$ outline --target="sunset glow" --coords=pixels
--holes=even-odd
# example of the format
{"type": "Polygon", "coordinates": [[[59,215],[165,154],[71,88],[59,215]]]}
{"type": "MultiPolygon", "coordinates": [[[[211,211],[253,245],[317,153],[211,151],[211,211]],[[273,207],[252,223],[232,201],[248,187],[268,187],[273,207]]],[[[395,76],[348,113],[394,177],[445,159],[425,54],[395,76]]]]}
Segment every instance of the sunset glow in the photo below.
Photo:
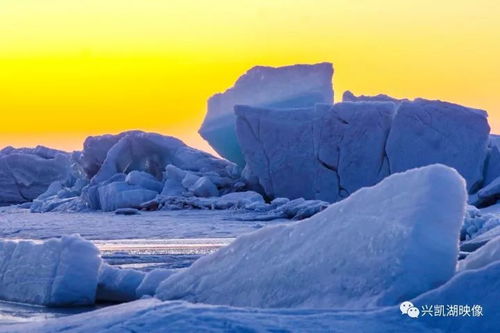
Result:
{"type": "Polygon", "coordinates": [[[80,149],[85,136],[138,129],[176,136],[193,146],[209,151],[208,145],[196,133],[205,113],[206,100],[211,95],[229,88],[239,76],[254,65],[282,65],[298,63],[332,62],[335,68],[334,87],[337,102],[346,89],[360,95],[384,93],[398,97],[440,99],[488,110],[493,132],[500,132],[500,2],[493,0],[463,1],[431,1],[297,0],[253,1],[155,0],[44,0],[1,1],[0,9],[0,145],[29,146],[41,144],[69,150],[80,149]]]}

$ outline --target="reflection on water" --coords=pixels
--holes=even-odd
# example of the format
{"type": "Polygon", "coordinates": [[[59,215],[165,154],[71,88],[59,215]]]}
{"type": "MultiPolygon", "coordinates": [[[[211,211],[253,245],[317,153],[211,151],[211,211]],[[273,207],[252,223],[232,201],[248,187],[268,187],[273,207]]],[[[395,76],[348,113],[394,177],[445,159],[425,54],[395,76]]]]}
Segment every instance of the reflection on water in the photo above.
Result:
{"type": "Polygon", "coordinates": [[[206,238],[202,239],[131,239],[117,240],[93,241],[99,249],[105,262],[123,268],[132,268],[147,271],[157,268],[170,268],[174,269],[188,267],[201,256],[214,252],[219,248],[227,245],[235,239],[232,238],[206,238]]]}
{"type": "Polygon", "coordinates": [[[94,244],[103,252],[123,251],[131,253],[142,254],[208,254],[223,246],[227,245],[235,239],[233,238],[191,238],[189,239],[131,239],[94,241],[94,244]]]}
{"type": "MultiPolygon", "coordinates": [[[[219,248],[227,245],[232,242],[234,238],[195,238],[191,239],[134,239],[112,240],[97,240],[92,242],[100,249],[103,260],[112,265],[123,268],[131,268],[146,271],[158,268],[181,268],[188,267],[201,256],[214,252],[219,248]]],[[[50,308],[25,304],[0,301],[0,324],[11,324],[60,317],[94,310],[107,305],[101,304],[90,307],[62,308],[50,308]]]]}
{"type": "Polygon", "coordinates": [[[100,304],[93,306],[65,308],[49,308],[42,306],[33,305],[11,302],[0,301],[0,331],[1,329],[1,325],[6,324],[14,324],[24,322],[35,321],[71,315],[94,310],[107,306],[107,304],[100,304]]]}

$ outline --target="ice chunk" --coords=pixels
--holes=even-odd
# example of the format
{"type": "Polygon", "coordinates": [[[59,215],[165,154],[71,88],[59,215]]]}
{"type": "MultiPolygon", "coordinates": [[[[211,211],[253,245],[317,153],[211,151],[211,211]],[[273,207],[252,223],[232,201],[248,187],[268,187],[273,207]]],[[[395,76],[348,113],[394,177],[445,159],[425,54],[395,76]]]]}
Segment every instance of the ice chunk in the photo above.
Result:
{"type": "Polygon", "coordinates": [[[476,269],[480,268],[496,261],[500,261],[500,237],[496,237],[488,242],[483,246],[477,250],[468,255],[465,259],[459,262],[458,268],[459,270],[476,269]]]}
{"type": "Polygon", "coordinates": [[[218,196],[219,193],[217,188],[211,181],[208,177],[204,176],[205,177],[200,177],[189,189],[195,196],[202,197],[213,197],[218,196]]]}
{"type": "Polygon", "coordinates": [[[286,218],[299,220],[304,218],[309,217],[319,212],[328,207],[328,203],[323,201],[317,200],[305,200],[301,198],[287,202],[281,206],[276,209],[276,211],[282,213],[282,217],[286,218]]]}
{"type": "Polygon", "coordinates": [[[385,153],[384,145],[388,135],[395,109],[394,104],[390,103],[382,103],[362,102],[360,103],[339,103],[333,106],[319,105],[315,109],[320,115],[321,124],[317,129],[315,145],[318,153],[318,160],[329,169],[336,171],[339,182],[339,189],[338,198],[343,197],[343,191],[348,195],[362,187],[374,185],[384,178],[389,175],[388,163],[385,153]]]}
{"type": "Polygon", "coordinates": [[[500,235],[500,225],[498,225],[499,220],[498,219],[494,222],[498,222],[496,226],[476,236],[469,240],[462,242],[460,246],[461,251],[470,252],[474,251],[483,246],[493,239],[500,235]]]}
{"type": "Polygon", "coordinates": [[[290,202],[290,199],[281,197],[279,197],[274,199],[273,199],[270,204],[274,207],[276,207],[281,206],[290,202]]]}
{"type": "Polygon", "coordinates": [[[212,96],[208,101],[208,110],[199,132],[221,156],[243,166],[245,162],[238,143],[235,130],[235,117],[232,108],[237,104],[245,104],[255,106],[283,108],[307,107],[312,106],[316,103],[333,103],[332,79],[333,71],[332,63],[322,63],[312,65],[298,65],[279,67],[275,68],[259,66],[254,67],[238,79],[234,86],[223,93],[212,96]]]}
{"type": "Polygon", "coordinates": [[[179,168],[170,164],[166,166],[165,173],[165,181],[164,186],[162,190],[161,195],[168,196],[181,196],[186,190],[182,183],[187,173],[186,171],[179,168]]]}
{"type": "Polygon", "coordinates": [[[476,194],[472,195],[469,200],[471,204],[476,205],[474,206],[482,207],[490,205],[495,204],[500,197],[500,177],[498,177],[492,181],[487,185],[479,190],[476,194]]]}
{"type": "Polygon", "coordinates": [[[245,192],[235,192],[226,194],[219,197],[215,197],[203,198],[191,196],[192,197],[184,196],[162,196],[158,197],[160,209],[167,210],[192,209],[216,209],[220,210],[229,209],[244,209],[253,204],[265,204],[263,197],[258,193],[251,191],[247,191],[245,192]]]}
{"type": "Polygon", "coordinates": [[[86,142],[84,152],[72,156],[74,176],[71,182],[62,182],[37,199],[33,211],[42,212],[57,210],[113,210],[117,208],[138,208],[143,202],[150,202],[154,197],[151,192],[160,193],[165,196],[175,196],[190,195],[189,190],[200,177],[205,177],[199,193],[215,195],[214,185],[218,195],[245,189],[245,183],[241,180],[240,168],[235,164],[187,146],[178,139],[153,133],[147,133],[139,131],[130,131],[113,136],[91,137],[86,142]],[[121,197],[105,197],[120,192],[121,197]],[[109,185],[118,182],[126,184],[109,185]]]}
{"type": "Polygon", "coordinates": [[[52,159],[59,155],[69,155],[68,153],[60,150],[50,148],[43,146],[39,145],[34,148],[15,148],[11,146],[8,146],[0,150],[0,157],[1,155],[5,156],[11,154],[22,154],[35,155],[44,159],[52,159]]]}
{"type": "Polygon", "coordinates": [[[489,128],[486,111],[473,109],[450,103],[420,99],[417,99],[413,102],[403,102],[400,106],[393,122],[387,142],[386,149],[391,172],[398,172],[434,163],[441,163],[455,168],[467,180],[467,187],[469,191],[474,191],[482,180],[482,175],[489,137],[489,128]]]}
{"type": "Polygon", "coordinates": [[[348,198],[331,206],[322,212],[305,221],[267,227],[255,232],[241,236],[228,246],[200,259],[184,271],[172,275],[158,287],[157,296],[163,300],[176,299],[213,304],[258,307],[294,307],[355,309],[398,304],[401,300],[409,299],[444,283],[454,274],[458,253],[458,237],[464,214],[466,195],[464,179],[454,170],[441,165],[433,165],[403,173],[392,175],[373,187],[360,189],[348,198]]]}
{"type": "Polygon", "coordinates": [[[500,225],[500,219],[494,214],[484,213],[475,207],[469,205],[467,208],[466,213],[462,227],[460,241],[469,240],[475,238],[480,235],[500,225]]]}
{"type": "Polygon", "coordinates": [[[487,148],[489,127],[486,112],[444,102],[418,99],[412,102],[403,100],[400,105],[392,102],[368,101],[338,103],[332,106],[317,104],[315,108],[287,109],[277,109],[236,105],[235,109],[238,139],[250,170],[270,198],[281,196],[292,198],[316,199],[334,202],[346,197],[361,187],[373,185],[389,174],[435,163],[441,163],[456,168],[468,182],[468,189],[473,193],[481,182],[487,148]]]}
{"type": "Polygon", "coordinates": [[[146,273],[131,269],[122,269],[113,267],[107,264],[102,264],[99,274],[99,280],[97,290],[96,299],[100,301],[125,302],[137,299],[136,290],[143,280],[146,273]]]}
{"type": "Polygon", "coordinates": [[[266,203],[261,194],[252,191],[236,192],[226,194],[219,197],[210,197],[206,198],[190,196],[159,196],[154,200],[143,205],[144,208],[155,207],[164,210],[200,209],[221,210],[240,210],[240,213],[231,219],[243,221],[268,221],[276,219],[287,219],[300,220],[311,216],[319,212],[328,207],[329,203],[318,200],[305,200],[301,198],[293,200],[282,198],[275,200],[270,204],[266,203]]]}
{"type": "Polygon", "coordinates": [[[140,285],[136,288],[136,294],[137,298],[147,295],[153,296],[159,284],[174,273],[178,271],[177,269],[154,269],[146,274],[140,285]]]}
{"type": "Polygon", "coordinates": [[[108,179],[118,173],[128,173],[133,170],[146,171],[157,178],[161,178],[163,170],[170,160],[174,159],[176,151],[185,145],[179,140],[172,137],[168,137],[153,133],[147,133],[136,131],[122,134],[120,139],[109,150],[99,170],[93,178],[91,183],[99,183],[108,179]]]}
{"type": "Polygon", "coordinates": [[[87,175],[89,179],[91,178],[98,172],[107,156],[108,152],[122,137],[126,135],[131,132],[126,132],[116,135],[112,135],[108,134],[100,136],[90,136],[85,139],[83,146],[84,148],[81,155],[79,160],[80,164],[87,175]]]}
{"type": "Polygon", "coordinates": [[[236,208],[237,207],[242,208],[249,204],[256,203],[264,203],[263,197],[258,193],[251,191],[244,192],[236,192],[227,194],[222,196],[216,200],[216,206],[220,209],[236,208]]]}
{"type": "Polygon", "coordinates": [[[99,194],[99,188],[105,185],[110,184],[114,182],[125,182],[126,175],[122,173],[119,173],[114,175],[109,179],[98,184],[90,184],[81,190],[81,198],[84,203],[91,209],[96,210],[101,209],[101,206],[99,194]]]}
{"type": "Polygon", "coordinates": [[[500,296],[499,292],[500,288],[500,261],[480,269],[464,271],[454,276],[450,281],[438,288],[423,294],[411,301],[416,307],[421,308],[425,306],[429,309],[433,306],[442,304],[446,315],[436,316],[425,315],[418,318],[418,321],[424,322],[430,329],[434,328],[438,328],[448,332],[496,332],[500,323],[500,296]]]}
{"type": "Polygon", "coordinates": [[[161,192],[163,187],[163,183],[159,181],[149,173],[141,171],[133,170],[126,176],[125,180],[128,184],[133,185],[137,185],[143,188],[157,192],[161,192]]]}
{"type": "Polygon", "coordinates": [[[0,299],[11,301],[53,306],[88,305],[94,303],[97,284],[98,271],[101,263],[98,249],[91,243],[76,235],[71,236],[64,236],[60,239],[50,239],[38,244],[32,241],[8,241],[0,240],[0,299]]]}
{"type": "Polygon", "coordinates": [[[199,176],[195,175],[192,173],[186,173],[184,177],[183,178],[181,183],[184,188],[188,188],[188,189],[196,183],[200,178],[199,176]]]}
{"type": "Polygon", "coordinates": [[[385,153],[385,145],[395,109],[394,103],[367,102],[353,103],[345,103],[332,105],[316,105],[316,108],[309,108],[290,110],[236,106],[235,110],[237,117],[236,124],[239,141],[249,167],[256,176],[268,196],[272,198],[278,197],[316,199],[332,202],[340,200],[362,187],[374,185],[389,174],[388,162],[385,153]]]}
{"type": "Polygon", "coordinates": [[[312,216],[328,207],[329,203],[318,200],[305,200],[302,198],[291,200],[284,198],[277,198],[272,201],[271,204],[254,203],[245,206],[245,208],[251,212],[236,218],[237,220],[250,221],[266,221],[283,218],[295,220],[301,220],[312,216]]]}
{"type": "Polygon", "coordinates": [[[42,200],[35,200],[30,204],[29,208],[32,213],[57,212],[74,212],[87,211],[88,209],[85,203],[80,200],[80,198],[75,197],[65,198],[52,197],[42,200]]]}
{"type": "Polygon", "coordinates": [[[246,184],[247,188],[252,191],[254,191],[260,193],[265,193],[264,189],[262,187],[259,182],[259,177],[253,173],[248,164],[246,164],[241,174],[242,178],[246,184]]]}
{"type": "Polygon", "coordinates": [[[82,190],[88,184],[88,180],[83,178],[78,178],[74,179],[73,177],[65,182],[57,181],[53,182],[43,194],[34,199],[30,207],[31,212],[42,213],[40,212],[57,211],[78,211],[87,210],[88,208],[80,198],[82,190]]]}
{"type": "Polygon", "coordinates": [[[130,185],[125,182],[115,182],[101,186],[98,189],[101,210],[106,211],[113,211],[119,208],[136,208],[140,207],[142,203],[149,201],[155,198],[158,194],[156,191],[148,190],[136,185],[130,185]]]}
{"type": "Polygon", "coordinates": [[[71,155],[63,152],[40,146],[34,149],[25,148],[17,149],[8,147],[0,151],[0,205],[5,204],[13,204],[31,201],[47,190],[50,184],[55,181],[65,181],[71,176],[71,155]]]}
{"type": "Polygon", "coordinates": [[[302,197],[309,198],[318,196],[319,190],[315,184],[323,184],[329,188],[334,188],[331,192],[336,193],[336,179],[328,169],[322,167],[315,157],[313,139],[315,117],[314,108],[290,109],[284,110],[280,109],[258,108],[238,105],[235,108],[238,139],[243,153],[250,169],[257,177],[267,196],[271,197],[282,196],[291,198],[302,197]]]}
{"type": "MultiPolygon", "coordinates": [[[[326,332],[362,332],[371,333],[394,332],[423,333],[437,333],[448,332],[445,325],[442,330],[431,329],[423,324],[421,319],[416,320],[406,317],[402,317],[399,307],[392,307],[385,310],[342,312],[326,309],[316,311],[308,309],[265,309],[243,308],[198,304],[176,301],[162,302],[155,298],[148,298],[108,307],[85,313],[47,320],[7,326],[10,333],[18,333],[35,332],[39,333],[72,332],[84,333],[89,332],[114,332],[131,331],[140,333],[145,332],[309,332],[317,333],[326,332]]],[[[469,328],[466,332],[459,329],[452,331],[458,333],[483,332],[495,332],[495,329],[483,330],[477,330],[469,328]]],[[[490,328],[494,328],[495,318],[489,317],[490,328]]],[[[484,322],[477,327],[488,327],[484,322]]],[[[455,317],[453,321],[460,322],[460,318],[455,317]]],[[[479,322],[483,319],[475,317],[479,322]]],[[[459,328],[458,324],[453,325],[459,328]]]]}
{"type": "Polygon", "coordinates": [[[235,165],[224,160],[216,158],[207,153],[188,147],[181,141],[175,138],[154,133],[148,133],[137,131],[121,133],[120,138],[109,150],[99,170],[92,179],[92,184],[97,184],[107,180],[118,173],[123,173],[127,174],[134,170],[147,172],[157,179],[162,179],[164,170],[167,165],[171,164],[181,169],[199,172],[214,172],[221,176],[225,176],[229,177],[234,176],[238,177],[238,171],[235,165]]]}
{"type": "Polygon", "coordinates": [[[490,134],[489,139],[489,146],[484,172],[483,186],[490,184],[493,181],[500,176],[500,136],[496,135],[490,134]]]}
{"type": "Polygon", "coordinates": [[[345,91],[343,95],[343,102],[368,102],[366,101],[373,102],[393,102],[398,104],[404,101],[408,101],[408,99],[399,99],[383,94],[379,94],[375,96],[367,96],[363,95],[355,96],[352,92],[348,91],[345,91]]]}
{"type": "Polygon", "coordinates": [[[500,148],[500,135],[496,134],[490,134],[489,138],[490,140],[490,146],[500,148]]]}

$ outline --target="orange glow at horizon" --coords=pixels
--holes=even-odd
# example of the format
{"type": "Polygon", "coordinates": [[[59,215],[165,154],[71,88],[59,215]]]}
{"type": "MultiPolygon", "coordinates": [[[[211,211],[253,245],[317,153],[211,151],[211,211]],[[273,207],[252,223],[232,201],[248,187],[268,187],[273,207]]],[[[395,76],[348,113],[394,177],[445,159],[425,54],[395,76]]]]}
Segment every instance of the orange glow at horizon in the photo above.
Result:
{"type": "Polygon", "coordinates": [[[333,62],[335,70],[334,79],[335,97],[338,102],[345,90],[368,95],[383,93],[398,97],[439,99],[488,110],[492,132],[500,132],[500,3],[495,0],[459,1],[341,0],[251,1],[207,0],[86,0],[17,0],[0,3],[0,146],[31,146],[41,144],[67,150],[81,149],[85,136],[137,129],[175,136],[200,149],[213,151],[196,133],[205,115],[207,98],[230,87],[239,76],[255,65],[279,66],[300,63],[333,62]]]}

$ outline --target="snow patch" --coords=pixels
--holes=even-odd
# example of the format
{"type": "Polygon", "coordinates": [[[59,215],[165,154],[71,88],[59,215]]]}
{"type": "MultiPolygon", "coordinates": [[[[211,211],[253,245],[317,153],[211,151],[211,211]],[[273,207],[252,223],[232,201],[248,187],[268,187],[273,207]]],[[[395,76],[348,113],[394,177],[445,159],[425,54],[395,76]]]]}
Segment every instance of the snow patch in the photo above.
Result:
{"type": "Polygon", "coordinates": [[[332,205],[322,212],[307,220],[264,228],[256,232],[241,236],[228,246],[200,259],[187,269],[171,276],[158,287],[157,296],[164,300],[180,299],[203,303],[258,307],[293,307],[358,309],[397,304],[401,299],[408,299],[444,283],[454,274],[458,253],[458,237],[464,214],[466,193],[463,179],[455,170],[441,165],[434,165],[390,176],[380,183],[370,188],[363,188],[341,202],[332,205]]]}

